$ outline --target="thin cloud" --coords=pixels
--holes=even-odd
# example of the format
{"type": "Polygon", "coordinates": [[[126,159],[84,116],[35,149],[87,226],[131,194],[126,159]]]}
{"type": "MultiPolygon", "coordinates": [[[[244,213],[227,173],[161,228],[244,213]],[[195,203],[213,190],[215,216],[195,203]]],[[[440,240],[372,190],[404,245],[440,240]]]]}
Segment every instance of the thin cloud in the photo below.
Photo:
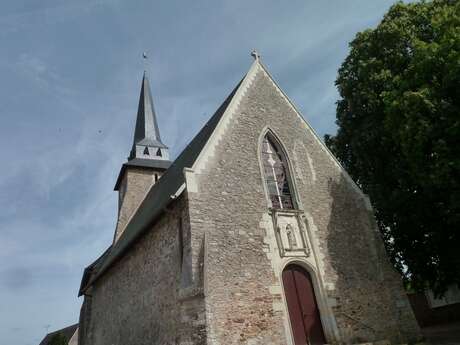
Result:
{"type": "Polygon", "coordinates": [[[14,11],[11,13],[0,15],[0,29],[3,34],[14,32],[35,25],[64,22],[70,19],[84,14],[95,9],[105,6],[115,6],[119,4],[121,0],[93,0],[89,1],[80,1],[77,3],[67,3],[54,6],[40,7],[34,9],[14,11]]]}
{"type": "Polygon", "coordinates": [[[73,95],[72,89],[68,87],[55,69],[50,66],[45,60],[27,53],[21,53],[15,65],[19,73],[29,81],[36,84],[40,88],[60,96],[69,97],[73,95]]]}

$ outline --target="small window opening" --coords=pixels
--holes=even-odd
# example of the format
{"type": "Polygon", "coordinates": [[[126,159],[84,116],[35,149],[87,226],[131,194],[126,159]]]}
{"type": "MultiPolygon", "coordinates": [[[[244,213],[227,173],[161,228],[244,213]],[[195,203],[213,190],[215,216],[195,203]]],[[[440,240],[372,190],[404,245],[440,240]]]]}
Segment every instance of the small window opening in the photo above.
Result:
{"type": "Polygon", "coordinates": [[[159,175],[155,173],[154,175],[155,181],[156,182],[157,182],[159,178],[158,176],[159,175]]]}
{"type": "Polygon", "coordinates": [[[149,155],[149,152],[148,147],[145,147],[144,151],[143,152],[144,155],[149,155]]]}
{"type": "Polygon", "coordinates": [[[158,149],[156,153],[156,157],[157,156],[161,157],[162,156],[161,149],[158,149]]]}

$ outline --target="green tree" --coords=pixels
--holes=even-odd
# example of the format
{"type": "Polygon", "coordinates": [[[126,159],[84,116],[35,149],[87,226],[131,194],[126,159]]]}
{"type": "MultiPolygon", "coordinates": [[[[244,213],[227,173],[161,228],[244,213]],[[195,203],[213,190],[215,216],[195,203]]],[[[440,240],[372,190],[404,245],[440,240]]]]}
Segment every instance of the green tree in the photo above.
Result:
{"type": "Polygon", "coordinates": [[[358,33],[350,45],[350,52],[340,68],[336,82],[341,98],[337,103],[337,119],[338,131],[335,136],[325,135],[325,142],[336,155],[350,174],[371,198],[376,214],[377,222],[394,265],[403,273],[407,285],[419,290],[429,287],[441,295],[449,284],[460,283],[460,39],[460,1],[437,0],[405,4],[400,2],[392,6],[377,28],[358,33]]]}

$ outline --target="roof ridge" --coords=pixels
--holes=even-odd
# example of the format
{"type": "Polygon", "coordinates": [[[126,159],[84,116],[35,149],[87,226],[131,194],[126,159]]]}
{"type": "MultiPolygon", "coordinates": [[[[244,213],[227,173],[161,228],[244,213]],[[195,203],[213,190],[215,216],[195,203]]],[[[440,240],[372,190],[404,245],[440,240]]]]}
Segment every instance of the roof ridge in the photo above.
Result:
{"type": "Polygon", "coordinates": [[[46,334],[44,338],[41,341],[39,345],[48,345],[49,343],[55,335],[60,334],[66,338],[66,341],[69,341],[72,337],[77,329],[78,329],[79,323],[74,324],[55,331],[46,334]]]}

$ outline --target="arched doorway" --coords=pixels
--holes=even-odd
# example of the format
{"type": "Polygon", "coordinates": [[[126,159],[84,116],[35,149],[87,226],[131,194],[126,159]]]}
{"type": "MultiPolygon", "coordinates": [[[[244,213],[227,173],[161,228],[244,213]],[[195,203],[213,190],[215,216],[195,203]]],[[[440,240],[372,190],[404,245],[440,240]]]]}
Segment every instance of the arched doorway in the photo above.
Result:
{"type": "Polygon", "coordinates": [[[317,305],[313,286],[310,274],[304,269],[297,265],[288,265],[283,271],[282,276],[284,288],[289,314],[294,341],[295,345],[318,345],[326,343],[324,334],[321,322],[319,310],[317,305]]]}

